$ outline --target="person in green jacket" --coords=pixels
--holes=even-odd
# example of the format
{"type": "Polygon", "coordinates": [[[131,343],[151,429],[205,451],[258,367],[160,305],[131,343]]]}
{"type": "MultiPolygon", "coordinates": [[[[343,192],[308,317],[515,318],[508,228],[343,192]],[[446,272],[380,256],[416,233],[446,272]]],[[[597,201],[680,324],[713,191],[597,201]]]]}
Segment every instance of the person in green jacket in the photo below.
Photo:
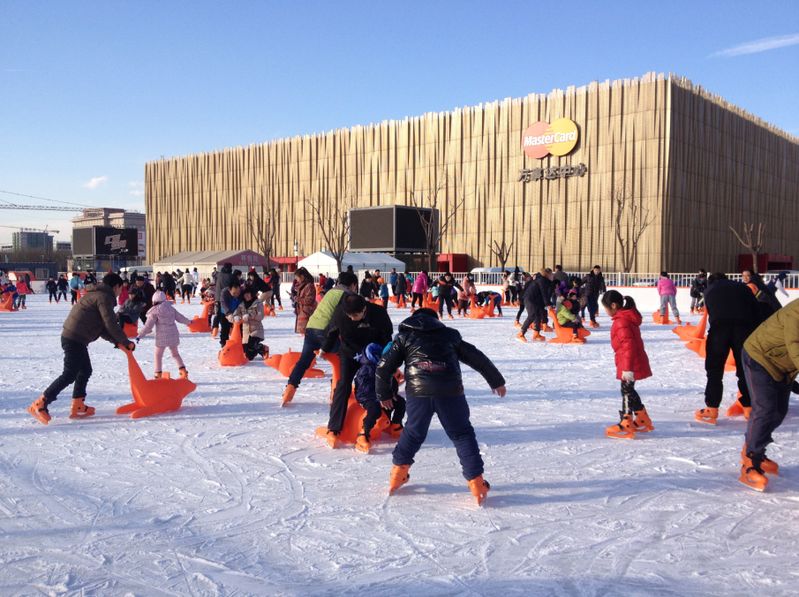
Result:
{"type": "Polygon", "coordinates": [[[755,490],[764,491],[768,483],[767,474],[778,475],[778,464],[766,457],[766,446],[773,441],[772,434],[781,424],[787,414],[789,399],[794,381],[799,371],[799,301],[793,301],[776,312],[756,328],[744,343],[742,354],[743,367],[751,400],[751,413],[748,421],[745,442],[741,455],[741,475],[739,479],[742,483],[755,490]]]}
{"type": "Polygon", "coordinates": [[[57,399],[58,394],[69,385],[74,383],[72,404],[70,418],[83,418],[91,416],[95,413],[94,407],[85,405],[86,387],[92,372],[91,362],[87,345],[101,337],[115,346],[135,350],[135,344],[129,340],[119,325],[114,311],[114,307],[121,292],[123,283],[119,275],[111,273],[104,277],[101,284],[88,287],[85,296],[72,306],[70,313],[64,323],[61,338],[61,344],[64,351],[64,371],[28,408],[28,412],[41,423],[48,424],[51,418],[47,407],[57,399]]]}
{"type": "Polygon", "coordinates": [[[282,396],[282,406],[286,406],[292,399],[305,373],[313,361],[316,351],[320,349],[325,342],[327,328],[340,301],[346,293],[356,293],[358,289],[358,281],[355,273],[341,272],[338,277],[337,285],[325,293],[324,297],[308,320],[304,336],[304,340],[301,355],[291,372],[282,396]]]}
{"type": "Polygon", "coordinates": [[[556,314],[559,326],[566,328],[571,328],[573,333],[572,341],[576,343],[585,343],[584,339],[579,337],[579,329],[583,327],[581,320],[574,311],[576,303],[572,294],[570,293],[569,298],[566,298],[559,302],[556,314]]]}

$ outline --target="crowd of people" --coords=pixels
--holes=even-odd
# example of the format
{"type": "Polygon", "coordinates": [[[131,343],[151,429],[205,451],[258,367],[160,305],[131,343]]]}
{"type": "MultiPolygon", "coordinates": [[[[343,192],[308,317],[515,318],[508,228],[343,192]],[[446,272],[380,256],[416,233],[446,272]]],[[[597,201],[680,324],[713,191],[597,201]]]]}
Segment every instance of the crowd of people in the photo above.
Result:
{"type": "MultiPolygon", "coordinates": [[[[606,428],[606,436],[626,440],[655,427],[634,384],[653,375],[640,330],[643,319],[633,299],[607,287],[599,265],[582,277],[570,276],[558,265],[534,273],[504,271],[500,290],[478,290],[471,273],[458,280],[449,272],[431,277],[425,270],[414,276],[404,272],[367,272],[360,281],[350,268],[335,279],[322,275],[317,281],[304,267],[295,271],[289,294],[295,315],[295,332],[303,336],[303,348],[283,390],[282,406],[290,405],[305,373],[318,353],[337,353],[340,379],[333,389],[325,438],[331,447],[339,447],[351,390],[366,413],[355,448],[368,453],[375,424],[385,412],[392,434],[399,437],[389,482],[392,493],[408,480],[408,470],[427,433],[432,415],[436,414],[455,445],[465,477],[479,503],[488,490],[461,379],[460,362],[479,371],[497,394],[505,395],[505,380],[488,358],[441,320],[468,313],[473,305],[493,305],[500,316],[502,306],[516,306],[517,339],[524,342],[531,326],[534,342],[543,340],[542,332],[548,331],[548,310],[554,315],[558,326],[572,330],[574,343],[584,343],[578,332],[584,325],[596,328],[600,304],[612,321],[610,336],[622,400],[619,422],[606,428]],[[386,308],[391,300],[402,306],[408,298],[412,314],[395,330],[386,308]]],[[[202,280],[195,271],[158,272],[151,282],[147,276],[107,274],[99,284],[92,273],[47,285],[51,300],[65,298],[65,284],[76,294],[85,294],[73,307],[62,332],[64,371],[28,409],[43,424],[50,420],[48,407],[65,387],[74,382],[71,418],[91,416],[95,410],[84,403],[91,366],[86,345],[100,337],[131,351],[139,341],[155,330],[155,378],[161,375],[163,355],[168,348],[183,377],[189,374],[180,354],[177,323],[191,323],[172,306],[179,298],[187,302],[198,295],[215,307],[208,313],[209,324],[223,347],[229,340],[232,327],[241,324],[243,350],[249,360],[268,356],[263,323],[265,313],[281,308],[279,272],[242,272],[227,264],[202,280]],[[121,331],[122,325],[144,322],[133,343],[121,331]]],[[[746,271],[739,283],[701,269],[690,285],[691,313],[707,313],[705,406],[693,415],[701,423],[716,424],[722,398],[724,369],[730,351],[735,359],[739,394],[737,405],[749,420],[741,460],[741,483],[762,491],[779,467],[766,456],[766,449],[787,411],[788,398],[799,368],[799,301],[782,308],[775,293],[784,292],[784,275],[766,284],[759,275],[746,271]]],[[[675,282],[663,271],[657,283],[661,317],[669,308],[680,324],[675,282]]]]}

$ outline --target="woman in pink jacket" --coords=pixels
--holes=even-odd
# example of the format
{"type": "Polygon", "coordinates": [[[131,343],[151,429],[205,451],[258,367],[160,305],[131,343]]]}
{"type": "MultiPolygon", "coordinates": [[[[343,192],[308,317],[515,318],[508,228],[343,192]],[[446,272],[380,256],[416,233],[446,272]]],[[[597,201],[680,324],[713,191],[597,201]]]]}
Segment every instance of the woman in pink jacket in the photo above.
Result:
{"type": "Polygon", "coordinates": [[[658,292],[660,296],[660,313],[661,317],[665,316],[667,304],[670,307],[676,319],[677,324],[682,325],[676,303],[676,296],[677,290],[675,284],[670,278],[667,272],[662,271],[657,286],[658,292]]]}
{"type": "Polygon", "coordinates": [[[165,350],[169,348],[173,358],[179,367],[180,378],[188,378],[188,372],[178,351],[179,337],[176,321],[188,326],[191,321],[176,310],[163,291],[156,291],[153,295],[152,300],[153,306],[147,311],[145,326],[138,332],[137,342],[147,335],[155,328],[155,379],[162,378],[162,361],[165,350]]]}
{"type": "Polygon", "coordinates": [[[422,270],[415,279],[412,288],[412,300],[411,309],[415,309],[416,302],[418,299],[420,308],[424,306],[423,296],[427,293],[429,286],[429,279],[425,270],[422,270]]]}

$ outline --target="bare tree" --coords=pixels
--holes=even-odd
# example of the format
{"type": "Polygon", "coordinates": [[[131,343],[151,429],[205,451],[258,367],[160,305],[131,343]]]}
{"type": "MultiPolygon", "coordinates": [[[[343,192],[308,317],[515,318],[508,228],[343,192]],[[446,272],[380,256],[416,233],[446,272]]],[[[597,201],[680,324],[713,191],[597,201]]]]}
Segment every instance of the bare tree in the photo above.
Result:
{"type": "Polygon", "coordinates": [[[645,208],[635,201],[627,190],[623,188],[614,193],[613,200],[616,208],[615,221],[615,231],[620,250],[623,271],[628,274],[636,262],[639,242],[644,231],[654,221],[654,216],[650,216],[645,208]]]}
{"type": "Polygon", "coordinates": [[[328,250],[336,262],[338,272],[342,271],[342,262],[350,242],[350,226],[349,209],[355,205],[353,196],[349,195],[340,207],[332,201],[315,201],[307,196],[304,201],[311,213],[316,227],[320,232],[328,250]]]}
{"type": "Polygon", "coordinates": [[[446,186],[446,177],[431,193],[427,194],[415,192],[409,197],[410,205],[415,208],[420,219],[423,233],[425,237],[425,252],[428,258],[428,271],[434,271],[433,265],[435,257],[439,252],[441,239],[446,233],[454,220],[454,216],[463,205],[465,198],[455,199],[448,209],[444,202],[440,205],[442,192],[446,186]]]}
{"type": "Polygon", "coordinates": [[[762,250],[764,245],[763,238],[763,234],[766,226],[761,222],[757,224],[757,235],[753,236],[754,230],[754,223],[750,224],[744,222],[742,230],[744,235],[739,234],[731,224],[729,227],[741,245],[751,253],[752,257],[752,271],[757,274],[757,259],[758,255],[762,250]]]}
{"type": "Polygon", "coordinates": [[[272,213],[262,201],[259,210],[255,208],[250,203],[248,212],[240,216],[248,230],[252,243],[253,250],[263,255],[266,259],[266,265],[267,269],[270,267],[276,232],[274,218],[272,213]]]}
{"type": "Polygon", "coordinates": [[[513,245],[513,241],[508,245],[505,240],[503,233],[503,238],[501,244],[495,240],[488,246],[492,253],[497,259],[503,271],[505,270],[505,266],[509,257],[513,245]]]}

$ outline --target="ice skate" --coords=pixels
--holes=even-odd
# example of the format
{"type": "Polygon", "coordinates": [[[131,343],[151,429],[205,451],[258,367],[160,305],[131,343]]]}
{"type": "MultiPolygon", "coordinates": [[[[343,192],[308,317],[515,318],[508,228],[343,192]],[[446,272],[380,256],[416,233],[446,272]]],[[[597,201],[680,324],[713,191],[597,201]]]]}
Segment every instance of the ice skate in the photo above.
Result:
{"type": "Polygon", "coordinates": [[[655,429],[651,420],[645,408],[634,412],[633,426],[636,432],[649,432],[655,429]]]}
{"type": "Polygon", "coordinates": [[[341,443],[339,439],[339,434],[332,431],[328,431],[325,437],[326,441],[328,445],[331,449],[337,449],[341,447],[341,443]]]}
{"type": "Polygon", "coordinates": [[[536,331],[534,331],[532,338],[533,341],[543,342],[547,339],[543,336],[542,336],[540,332],[536,331]]]}
{"type": "Polygon", "coordinates": [[[292,400],[296,392],[296,387],[291,384],[287,384],[282,395],[282,402],[281,406],[284,407],[288,405],[292,400]]]}
{"type": "Polygon", "coordinates": [[[741,468],[741,473],[739,479],[740,482],[752,489],[760,492],[764,492],[768,484],[768,478],[763,473],[763,471],[751,466],[747,467],[744,463],[741,468]]]}
{"type": "Polygon", "coordinates": [[[211,332],[211,336],[214,338],[218,337],[219,332],[219,328],[217,327],[213,327],[211,332]]]}
{"type": "Polygon", "coordinates": [[[179,368],[179,377],[182,379],[188,379],[188,372],[185,366],[179,368]]]}
{"type": "Polygon", "coordinates": [[[391,424],[388,430],[389,435],[393,438],[397,438],[398,439],[401,435],[403,431],[403,424],[391,424]]]}
{"type": "Polygon", "coordinates": [[[678,326],[682,325],[682,322],[680,317],[676,317],[676,322],[678,326]]]}
{"type": "Polygon", "coordinates": [[[523,343],[527,343],[527,339],[525,337],[524,333],[520,332],[516,334],[516,340],[523,343]]]}
{"type": "Polygon", "coordinates": [[[521,325],[519,321],[517,319],[514,323],[514,327],[519,328],[521,327],[521,325]]]}
{"type": "Polygon", "coordinates": [[[545,332],[550,333],[554,331],[554,329],[547,324],[544,324],[541,331],[545,332]]]}
{"type": "Polygon", "coordinates": [[[593,328],[598,328],[600,327],[598,323],[595,321],[591,321],[589,324],[590,327],[593,328]]]}
{"type": "Polygon", "coordinates": [[[85,404],[85,398],[73,398],[69,418],[74,419],[84,418],[92,416],[95,414],[95,408],[85,404]]]}
{"type": "Polygon", "coordinates": [[[618,424],[612,425],[606,428],[606,436],[615,439],[634,439],[636,431],[632,420],[632,416],[628,414],[624,414],[618,424]]]}
{"type": "Polygon", "coordinates": [[[394,493],[409,480],[409,471],[410,465],[394,465],[391,470],[389,480],[389,496],[394,493]]]}
{"type": "Polygon", "coordinates": [[[161,371],[157,371],[156,373],[155,371],[153,378],[156,379],[161,379],[162,377],[163,376],[161,371]]]}
{"type": "MultiPolygon", "coordinates": [[[[766,474],[779,475],[779,464],[764,455],[760,463],[760,469],[766,474]]],[[[741,453],[741,465],[747,468],[753,466],[751,458],[747,454],[747,449],[746,444],[744,444],[741,453]]]]}
{"type": "Polygon", "coordinates": [[[480,475],[468,481],[468,486],[473,496],[476,498],[478,506],[483,504],[490,489],[490,484],[484,480],[482,475],[480,475]]]}
{"type": "Polygon", "coordinates": [[[571,340],[571,343],[580,344],[584,344],[586,343],[585,339],[578,336],[579,335],[574,335],[571,340]]]}
{"type": "Polygon", "coordinates": [[[355,444],[355,449],[360,452],[369,453],[371,444],[369,437],[365,434],[362,433],[357,436],[355,444]]]}
{"type": "Polygon", "coordinates": [[[33,402],[28,408],[28,412],[36,419],[43,424],[46,425],[50,422],[51,418],[48,411],[44,396],[41,396],[33,402]]]}
{"type": "Polygon", "coordinates": [[[739,398],[727,409],[726,414],[727,417],[736,417],[744,415],[744,408],[740,401],[740,398],[739,398]]]}
{"type": "Polygon", "coordinates": [[[712,425],[716,425],[718,417],[718,408],[712,408],[708,407],[706,408],[700,409],[695,412],[695,419],[699,422],[712,425]]]}

